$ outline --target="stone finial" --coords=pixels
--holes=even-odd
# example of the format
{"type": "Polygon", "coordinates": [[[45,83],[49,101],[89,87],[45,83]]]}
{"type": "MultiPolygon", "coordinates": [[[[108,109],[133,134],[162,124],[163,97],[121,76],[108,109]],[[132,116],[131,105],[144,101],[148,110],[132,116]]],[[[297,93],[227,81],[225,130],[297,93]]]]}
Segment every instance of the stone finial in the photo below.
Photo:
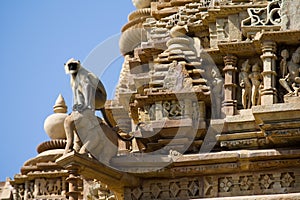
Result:
{"type": "Polygon", "coordinates": [[[177,25],[175,26],[170,30],[170,34],[172,38],[178,37],[182,37],[186,36],[187,32],[188,32],[186,27],[184,26],[177,25]]]}
{"type": "Polygon", "coordinates": [[[56,101],[54,107],[53,105],[53,109],[54,113],[67,113],[67,107],[64,99],[62,95],[60,93],[56,101]]]}
{"type": "Polygon", "coordinates": [[[133,5],[138,9],[142,9],[145,8],[150,7],[151,1],[152,0],[132,0],[133,5]]]}
{"type": "Polygon", "coordinates": [[[44,122],[44,129],[45,131],[52,140],[57,139],[66,139],[66,136],[64,128],[64,121],[67,116],[68,116],[67,111],[67,107],[64,99],[62,95],[60,94],[57,99],[54,106],[53,107],[54,113],[47,117],[44,122]]]}

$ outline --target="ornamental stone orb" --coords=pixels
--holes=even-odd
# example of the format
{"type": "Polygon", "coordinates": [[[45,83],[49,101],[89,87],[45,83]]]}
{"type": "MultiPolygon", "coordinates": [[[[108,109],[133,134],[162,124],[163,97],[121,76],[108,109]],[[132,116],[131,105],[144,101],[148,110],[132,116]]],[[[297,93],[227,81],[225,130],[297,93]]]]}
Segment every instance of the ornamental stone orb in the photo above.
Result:
{"type": "Polygon", "coordinates": [[[47,134],[52,140],[57,139],[66,139],[66,135],[64,127],[64,121],[68,114],[66,114],[67,110],[67,106],[65,104],[64,97],[63,99],[62,95],[59,95],[53,107],[55,113],[49,116],[48,116],[44,122],[44,129],[47,134]]]}
{"type": "Polygon", "coordinates": [[[138,9],[140,9],[150,7],[151,1],[152,0],[132,0],[134,6],[138,9]]]}
{"type": "Polygon", "coordinates": [[[187,31],[186,27],[178,25],[174,26],[170,31],[170,34],[172,38],[179,37],[181,37],[186,36],[187,32],[187,31]]]}
{"type": "Polygon", "coordinates": [[[64,128],[64,121],[68,114],[62,113],[56,113],[47,117],[44,123],[44,129],[47,134],[52,140],[57,139],[66,139],[66,136],[64,128]]]}

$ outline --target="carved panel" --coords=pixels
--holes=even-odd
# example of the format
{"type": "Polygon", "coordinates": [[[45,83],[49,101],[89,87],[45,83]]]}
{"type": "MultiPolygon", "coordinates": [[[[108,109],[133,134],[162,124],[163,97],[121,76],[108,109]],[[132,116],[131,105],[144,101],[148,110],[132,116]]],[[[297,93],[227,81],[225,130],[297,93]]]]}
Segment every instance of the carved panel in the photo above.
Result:
{"type": "Polygon", "coordinates": [[[281,193],[279,191],[294,192],[299,192],[300,189],[298,185],[300,180],[297,177],[298,172],[290,170],[291,171],[273,171],[263,172],[229,174],[224,176],[220,175],[204,176],[190,178],[170,179],[164,179],[159,181],[155,180],[146,180],[141,187],[129,189],[128,187],[126,191],[130,194],[125,194],[125,197],[130,197],[130,199],[189,199],[214,197],[231,196],[231,197],[245,195],[260,195],[281,193]]]}
{"type": "Polygon", "coordinates": [[[19,200],[23,200],[25,196],[25,184],[18,184],[20,185],[16,185],[14,188],[13,195],[14,199],[19,200]]]}
{"type": "Polygon", "coordinates": [[[63,178],[38,178],[33,181],[26,181],[26,182],[22,184],[18,184],[14,186],[13,196],[15,200],[30,199],[66,199],[66,189],[65,178],[61,177],[63,178]]]}
{"type": "Polygon", "coordinates": [[[109,199],[113,200],[115,199],[115,195],[108,189],[107,185],[104,184],[99,181],[93,180],[85,180],[84,183],[84,194],[83,199],[90,200],[104,200],[109,199]]]}
{"type": "Polygon", "coordinates": [[[60,195],[62,192],[62,181],[59,179],[48,179],[43,178],[39,179],[36,179],[35,182],[35,190],[34,192],[36,196],[54,195],[60,195]]]}

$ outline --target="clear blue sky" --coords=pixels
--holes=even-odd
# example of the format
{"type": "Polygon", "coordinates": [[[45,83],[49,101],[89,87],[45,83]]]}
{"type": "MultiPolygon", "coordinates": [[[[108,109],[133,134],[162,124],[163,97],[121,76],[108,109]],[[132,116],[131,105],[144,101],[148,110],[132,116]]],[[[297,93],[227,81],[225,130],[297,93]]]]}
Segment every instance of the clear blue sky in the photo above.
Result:
{"type": "Polygon", "coordinates": [[[0,31],[1,85],[1,94],[0,103],[1,107],[0,122],[1,131],[0,160],[0,181],[4,181],[6,177],[13,177],[16,173],[20,173],[20,169],[25,161],[37,155],[36,148],[40,143],[49,140],[43,128],[43,124],[46,117],[53,113],[52,108],[59,93],[65,97],[70,111],[71,103],[71,91],[69,83],[69,78],[64,71],[63,64],[71,57],[84,61],[94,48],[112,39],[113,41],[106,44],[106,55],[98,57],[97,62],[107,69],[101,79],[111,95],[116,84],[122,60],[118,57],[114,56],[117,60],[107,68],[107,59],[113,61],[109,56],[111,50],[115,52],[117,43],[114,41],[119,33],[121,28],[127,21],[127,15],[135,9],[130,0],[105,1],[99,0],[49,0],[45,1],[31,0],[1,0],[0,5],[0,31]]]}

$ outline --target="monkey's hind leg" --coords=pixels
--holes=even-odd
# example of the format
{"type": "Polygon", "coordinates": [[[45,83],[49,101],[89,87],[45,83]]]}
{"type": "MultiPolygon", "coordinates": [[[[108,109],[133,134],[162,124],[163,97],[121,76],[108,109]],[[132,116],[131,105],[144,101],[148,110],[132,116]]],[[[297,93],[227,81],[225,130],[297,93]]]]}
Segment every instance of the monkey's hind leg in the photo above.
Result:
{"type": "Polygon", "coordinates": [[[63,156],[64,155],[66,155],[71,149],[72,151],[74,138],[75,124],[73,118],[72,120],[72,115],[68,115],[70,116],[67,116],[64,122],[64,127],[66,134],[67,142],[63,156]]]}

